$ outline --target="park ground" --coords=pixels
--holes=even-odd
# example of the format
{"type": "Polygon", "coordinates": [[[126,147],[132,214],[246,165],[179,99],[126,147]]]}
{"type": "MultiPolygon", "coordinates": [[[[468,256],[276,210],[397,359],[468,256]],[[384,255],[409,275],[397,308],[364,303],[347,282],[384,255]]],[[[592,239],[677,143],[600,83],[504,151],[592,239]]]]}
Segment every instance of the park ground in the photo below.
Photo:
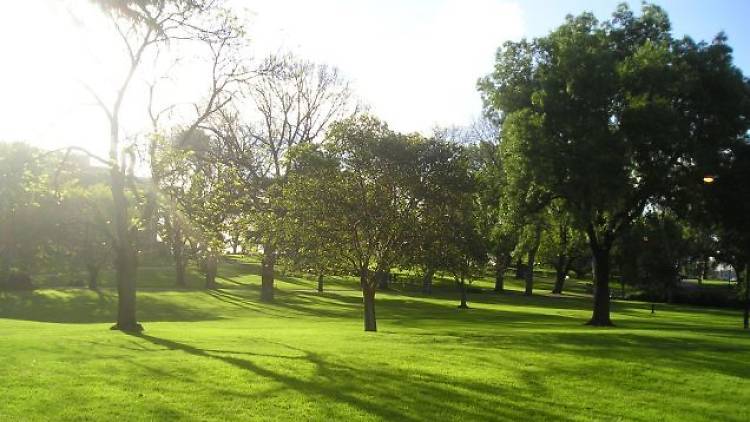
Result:
{"type": "Polygon", "coordinates": [[[80,289],[40,289],[32,292],[0,293],[0,421],[30,420],[394,420],[398,421],[439,420],[675,420],[750,421],[750,333],[741,331],[741,316],[737,311],[658,304],[652,316],[650,303],[623,301],[613,302],[614,328],[594,328],[583,325],[590,313],[590,297],[585,296],[583,282],[571,282],[570,293],[560,298],[549,295],[549,279],[541,279],[534,297],[524,297],[514,280],[509,280],[509,291],[502,295],[491,293],[490,279],[473,284],[469,310],[458,310],[455,287],[446,281],[438,285],[433,296],[423,296],[415,285],[399,284],[377,296],[378,333],[363,332],[360,292],[352,279],[329,279],[324,293],[315,292],[315,280],[286,275],[277,280],[277,295],[274,304],[259,303],[258,263],[235,260],[222,266],[219,290],[201,291],[197,274],[193,272],[190,289],[169,288],[171,277],[168,268],[143,268],[138,315],[147,330],[139,336],[109,330],[116,306],[116,291],[106,287],[97,292],[80,289]]]}

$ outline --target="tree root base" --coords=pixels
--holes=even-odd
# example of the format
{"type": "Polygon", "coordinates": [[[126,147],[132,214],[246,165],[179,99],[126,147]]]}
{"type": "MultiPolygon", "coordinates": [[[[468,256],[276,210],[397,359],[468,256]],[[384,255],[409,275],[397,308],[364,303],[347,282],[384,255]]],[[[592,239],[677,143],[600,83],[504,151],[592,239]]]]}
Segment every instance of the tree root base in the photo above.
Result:
{"type": "Polygon", "coordinates": [[[128,333],[140,333],[144,331],[144,327],[138,323],[123,325],[118,323],[109,328],[112,330],[120,331],[128,333]]]}

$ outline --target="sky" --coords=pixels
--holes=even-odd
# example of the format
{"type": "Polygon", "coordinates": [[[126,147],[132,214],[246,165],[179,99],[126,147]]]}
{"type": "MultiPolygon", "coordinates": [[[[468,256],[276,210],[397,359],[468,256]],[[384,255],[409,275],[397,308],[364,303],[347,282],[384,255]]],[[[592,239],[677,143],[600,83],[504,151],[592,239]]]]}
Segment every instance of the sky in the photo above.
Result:
{"type": "MultiPolygon", "coordinates": [[[[475,80],[491,71],[495,51],[504,41],[542,36],[559,25],[567,14],[591,11],[602,20],[609,16],[620,0],[314,0],[228,0],[247,21],[254,53],[260,56],[275,51],[291,51],[304,58],[338,67],[352,83],[358,97],[396,130],[429,133],[434,126],[465,125],[482,113],[475,80]]],[[[105,117],[95,105],[84,83],[105,99],[111,98],[115,81],[120,80],[124,59],[114,34],[88,0],[29,0],[8,2],[0,15],[0,53],[3,57],[0,69],[0,141],[25,141],[47,149],[78,145],[102,155],[106,150],[107,129],[105,117]]],[[[665,0],[656,2],[669,12],[675,35],[709,40],[720,31],[725,31],[735,52],[735,63],[750,75],[750,30],[746,21],[750,14],[750,0],[665,0]]],[[[184,103],[200,99],[207,76],[206,69],[187,60],[163,86],[159,97],[163,103],[184,103]]],[[[135,136],[148,128],[144,102],[147,84],[154,76],[140,73],[126,100],[123,119],[124,136],[135,136]]],[[[640,2],[631,1],[631,6],[638,9],[640,2]]]]}

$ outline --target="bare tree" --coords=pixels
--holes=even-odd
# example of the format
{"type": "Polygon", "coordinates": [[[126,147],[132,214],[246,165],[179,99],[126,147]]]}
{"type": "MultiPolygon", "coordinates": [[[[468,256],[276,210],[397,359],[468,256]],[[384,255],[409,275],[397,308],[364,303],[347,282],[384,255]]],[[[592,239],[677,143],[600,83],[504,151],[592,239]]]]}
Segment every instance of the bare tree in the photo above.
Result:
{"type": "Polygon", "coordinates": [[[135,160],[123,147],[122,129],[120,122],[122,105],[126,95],[131,89],[133,79],[148,57],[152,57],[175,40],[188,40],[208,38],[221,33],[222,27],[211,27],[206,17],[219,10],[222,5],[216,0],[153,0],[143,1],[121,0],[100,0],[93,2],[98,4],[118,35],[128,63],[124,78],[116,82],[115,98],[109,103],[93,89],[85,85],[107,118],[109,125],[109,148],[108,161],[110,169],[110,187],[113,199],[113,223],[115,236],[113,244],[115,270],[118,293],[118,306],[117,323],[111,328],[126,331],[139,331],[143,329],[136,319],[137,227],[130,214],[126,188],[135,186],[132,179],[135,160]]]}
{"type": "Polygon", "coordinates": [[[195,148],[206,149],[208,145],[187,145],[196,139],[204,140],[208,137],[195,136],[197,131],[205,132],[206,121],[215,120],[214,115],[222,113],[224,108],[238,95],[240,86],[255,76],[270,71],[262,66],[253,70],[242,51],[246,43],[242,26],[234,16],[225,12],[210,32],[201,32],[196,40],[208,53],[210,72],[210,81],[206,97],[201,101],[190,104],[190,116],[185,124],[177,125],[177,135],[170,137],[164,136],[161,126],[161,119],[164,114],[173,112],[180,105],[171,104],[158,110],[155,106],[155,92],[159,81],[169,77],[159,78],[149,84],[149,98],[148,111],[152,125],[152,133],[149,140],[149,158],[152,180],[155,186],[159,187],[162,198],[161,216],[164,238],[169,245],[176,269],[176,284],[181,287],[186,286],[185,277],[187,263],[188,219],[178,207],[180,186],[170,185],[175,179],[166,174],[174,170],[169,164],[168,153],[165,149],[186,149],[195,148]]]}
{"type": "Polygon", "coordinates": [[[283,183],[290,166],[287,153],[295,146],[316,141],[332,121],[357,111],[357,107],[351,107],[351,91],[349,85],[336,68],[304,61],[290,55],[280,57],[272,56],[260,67],[265,71],[256,73],[256,77],[243,84],[243,100],[234,102],[214,115],[199,127],[211,132],[217,143],[210,153],[218,154],[218,159],[231,165],[241,186],[236,193],[241,200],[244,215],[251,217],[247,223],[248,236],[263,245],[262,278],[261,300],[273,301],[274,268],[276,260],[276,237],[273,229],[279,210],[276,203],[276,188],[283,183]]]}

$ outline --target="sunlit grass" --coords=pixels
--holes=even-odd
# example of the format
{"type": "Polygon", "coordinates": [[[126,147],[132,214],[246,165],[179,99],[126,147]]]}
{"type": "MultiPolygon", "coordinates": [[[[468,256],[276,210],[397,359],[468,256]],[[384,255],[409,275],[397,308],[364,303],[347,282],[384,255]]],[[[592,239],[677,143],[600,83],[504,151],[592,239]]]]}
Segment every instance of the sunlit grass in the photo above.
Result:
{"type": "Polygon", "coordinates": [[[750,391],[750,335],[740,329],[740,315],[731,311],[659,305],[655,315],[650,314],[650,305],[636,302],[615,302],[613,316],[617,328],[599,329],[582,325],[589,315],[589,299],[580,295],[583,282],[571,284],[577,295],[549,297],[549,280],[539,281],[539,295],[527,298],[519,294],[520,283],[509,279],[510,292],[502,296],[489,292],[491,280],[481,280],[474,286],[484,291],[470,295],[470,310],[459,310],[454,285],[444,280],[431,298],[418,293],[418,285],[396,285],[394,291],[377,293],[378,333],[362,331],[360,295],[353,279],[327,279],[327,292],[315,293],[315,280],[281,275],[276,304],[259,303],[258,276],[245,274],[256,269],[250,264],[224,264],[223,288],[218,291],[145,289],[139,293],[139,316],[147,331],[140,337],[109,331],[116,305],[115,291],[74,289],[0,294],[0,377],[3,389],[0,420],[402,420],[509,420],[749,420],[750,391]]]}

